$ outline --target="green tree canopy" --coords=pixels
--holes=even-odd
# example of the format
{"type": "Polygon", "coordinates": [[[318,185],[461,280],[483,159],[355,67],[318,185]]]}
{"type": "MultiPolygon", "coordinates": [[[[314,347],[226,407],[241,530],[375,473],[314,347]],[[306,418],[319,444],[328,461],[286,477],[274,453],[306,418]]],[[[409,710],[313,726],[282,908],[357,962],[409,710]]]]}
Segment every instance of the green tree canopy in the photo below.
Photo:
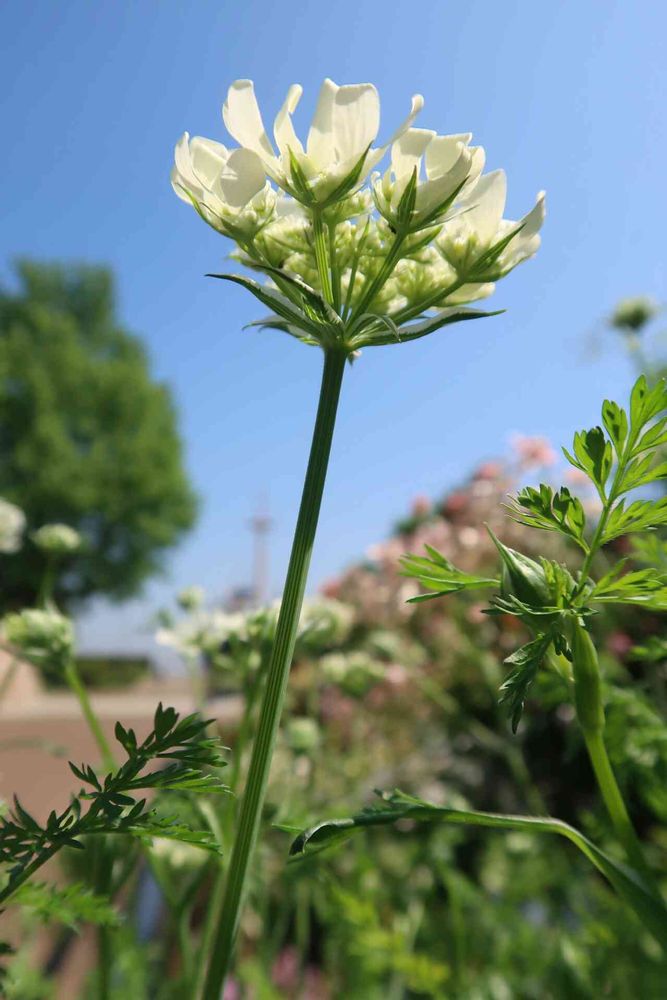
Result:
{"type": "MultiPolygon", "coordinates": [[[[23,508],[30,531],[47,522],[62,521],[78,529],[87,541],[83,551],[65,560],[57,582],[56,596],[69,606],[97,593],[123,599],[136,593],[145,579],[160,569],[162,555],[194,524],[197,502],[185,472],[174,407],[168,388],[152,380],[146,353],[139,339],[122,329],[116,316],[112,273],[101,267],[22,262],[17,265],[20,287],[15,295],[0,287],[0,494],[23,508]]],[[[28,538],[22,552],[3,558],[0,598],[5,606],[34,602],[45,560],[28,538]]]]}

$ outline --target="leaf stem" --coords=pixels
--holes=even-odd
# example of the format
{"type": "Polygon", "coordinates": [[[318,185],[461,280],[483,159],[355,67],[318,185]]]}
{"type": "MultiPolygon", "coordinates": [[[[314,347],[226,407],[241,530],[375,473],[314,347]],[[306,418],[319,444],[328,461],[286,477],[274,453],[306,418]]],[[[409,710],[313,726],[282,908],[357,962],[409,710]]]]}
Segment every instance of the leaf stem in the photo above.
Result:
{"type": "Polygon", "coordinates": [[[208,971],[202,994],[203,1000],[219,1000],[231,959],[242,906],[248,871],[261,820],[271,762],[285,696],[326,475],[346,357],[342,350],[330,349],[325,352],[321,389],[311,448],[292,548],[253,748],[231,856],[224,895],[218,916],[208,971]]]}

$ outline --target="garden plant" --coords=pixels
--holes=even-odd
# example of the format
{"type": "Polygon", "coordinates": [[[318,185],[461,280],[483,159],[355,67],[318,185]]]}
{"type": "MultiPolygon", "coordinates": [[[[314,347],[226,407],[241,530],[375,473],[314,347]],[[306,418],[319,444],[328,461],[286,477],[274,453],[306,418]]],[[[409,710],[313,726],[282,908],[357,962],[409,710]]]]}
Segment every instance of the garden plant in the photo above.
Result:
{"type": "MultiPolygon", "coordinates": [[[[90,995],[198,998],[296,996],[596,996],[601,978],[619,992],[632,980],[653,993],[666,971],[667,913],[660,883],[667,743],[660,686],[666,646],[658,634],[633,643],[636,678],[605,650],[610,615],[643,610],[653,622],[667,607],[667,569],[660,527],[667,523],[667,501],[657,491],[667,472],[667,387],[642,374],[626,408],[606,400],[600,427],[578,433],[566,458],[587,489],[546,483],[518,490],[503,516],[500,503],[509,476],[487,469],[474,480],[469,495],[490,505],[489,526],[460,521],[465,504],[451,496],[437,516],[427,504],[399,528],[397,546],[430,539],[425,555],[405,555],[401,575],[369,564],[336,584],[335,594],[303,604],[344,374],[372,346],[397,346],[462,322],[497,315],[475,305],[539,247],[545,196],[518,223],[504,219],[505,174],[484,171],[485,155],[468,134],[444,135],[412,125],[424,102],[417,96],[403,125],[379,145],[379,96],[371,84],[339,87],[325,80],[305,145],[291,123],[302,89],[292,86],[274,124],[274,145],[265,130],[250,80],[231,85],[222,115],[237,147],[185,134],[177,145],[171,185],[207,224],[234,243],[232,256],[248,273],[211,275],[244,286],[270,313],[252,325],[286,333],[323,354],[320,395],[289,564],[280,603],[242,615],[207,611],[196,589],[180,595],[182,616],[164,615],[158,638],[180,649],[198,681],[201,711],[184,719],[161,705],[144,740],[118,722],[115,749],[106,739],[76,668],[72,623],[54,604],[57,560],[67,560],[82,542],[63,525],[45,526],[30,539],[45,560],[39,605],[6,616],[2,632],[9,647],[70,686],[97,742],[102,767],[72,763],[83,790],[41,824],[16,802],[0,822],[0,856],[5,872],[0,901],[67,925],[96,922],[98,947],[90,995]],[[207,715],[207,696],[220,685],[240,693],[241,712],[231,751],[224,750],[207,715]],[[546,705],[537,744],[553,772],[547,782],[530,757],[523,706],[533,697],[546,705]],[[490,826],[515,832],[505,859],[483,838],[464,840],[460,831],[490,826]],[[159,888],[167,914],[155,924],[141,910],[148,878],[159,888]],[[479,565],[461,569],[433,543],[446,527],[448,546],[460,545],[479,565]],[[559,835],[579,848],[581,857],[532,844],[542,832],[559,835]],[[60,855],[70,882],[59,889],[36,873],[60,855]],[[566,816],[554,819],[546,807],[561,767],[566,816]],[[367,796],[371,783],[389,788],[375,805],[354,811],[354,795],[367,796]],[[639,831],[626,801],[629,780],[641,800],[639,831]],[[477,589],[495,592],[487,607],[469,604],[477,589]],[[571,794],[568,782],[573,758],[584,776],[571,794]],[[452,593],[459,610],[430,612],[452,593]],[[374,608],[366,613],[360,595],[365,587],[374,608]],[[421,794],[435,784],[443,802],[421,794]],[[392,839],[376,847],[380,825],[392,839]],[[646,742],[633,741],[634,719],[646,742]],[[596,786],[609,818],[597,810],[596,786]],[[581,811],[586,830],[571,822],[581,811]]],[[[7,995],[48,995],[44,977],[32,976],[20,951],[6,970],[7,995]]],[[[5,552],[20,548],[21,512],[2,508],[5,552]]]]}

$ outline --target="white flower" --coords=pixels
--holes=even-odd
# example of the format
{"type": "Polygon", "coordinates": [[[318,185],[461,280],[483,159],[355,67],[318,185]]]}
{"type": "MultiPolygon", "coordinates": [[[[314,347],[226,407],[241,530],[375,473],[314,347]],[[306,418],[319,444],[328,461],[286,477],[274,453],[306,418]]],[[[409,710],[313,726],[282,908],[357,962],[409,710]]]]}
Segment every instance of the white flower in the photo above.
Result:
{"type": "Polygon", "coordinates": [[[423,97],[414,95],[409,116],[384,146],[371,148],[378,134],[380,121],[380,102],[376,88],[369,83],[339,86],[327,78],[322,85],[315,114],[304,146],[295,133],[291,117],[302,95],[302,88],[298,85],[291,86],[286,99],[274,122],[274,137],[278,152],[274,148],[265,130],[251,80],[237,80],[230,88],[223,109],[223,119],[228,130],[242,147],[255,153],[261,160],[267,173],[276,183],[299,200],[321,204],[344,187],[346,193],[360,186],[388,148],[410,125],[423,105],[423,97]],[[302,190],[299,175],[306,179],[308,190],[302,190]],[[298,165],[295,173],[292,160],[298,165]]]}
{"type": "Polygon", "coordinates": [[[468,277],[480,280],[494,280],[505,275],[520,263],[534,255],[540,244],[539,232],[545,217],[545,192],[539,192],[534,208],[518,222],[502,219],[506,198],[506,175],[499,169],[480,178],[456,217],[448,221],[435,242],[446,260],[456,271],[459,277],[468,277]]]}
{"type": "Polygon", "coordinates": [[[0,497],[0,553],[10,554],[18,551],[21,546],[21,539],[26,523],[26,519],[21,508],[0,497]]]}
{"type": "Polygon", "coordinates": [[[175,150],[175,164],[171,174],[171,183],[176,194],[185,202],[193,205],[204,220],[216,230],[227,236],[253,236],[273,215],[275,204],[275,194],[266,180],[264,169],[260,158],[248,149],[229,150],[222,144],[209,139],[196,136],[191,138],[186,131],[177,144],[175,150]]]}
{"type": "Polygon", "coordinates": [[[73,626],[71,620],[53,609],[40,609],[32,608],[9,614],[2,620],[0,632],[5,640],[20,651],[30,662],[49,671],[62,672],[73,652],[75,639],[73,626]]]}
{"type": "Polygon", "coordinates": [[[185,611],[195,611],[202,607],[205,597],[204,589],[200,586],[196,585],[192,585],[185,588],[178,593],[176,600],[179,606],[185,611]]]}
{"type": "Polygon", "coordinates": [[[469,147],[471,133],[440,136],[432,130],[409,128],[393,144],[391,150],[391,165],[382,178],[378,175],[374,175],[374,192],[379,211],[395,225],[400,202],[412,178],[416,174],[417,186],[407,222],[414,228],[439,222],[452,200],[465,186],[469,187],[479,178],[486,157],[482,147],[469,147]],[[423,165],[426,179],[420,178],[423,165]]]}
{"type": "Polygon", "coordinates": [[[45,525],[35,531],[31,536],[34,543],[41,551],[50,555],[59,556],[70,554],[80,549],[82,542],[81,534],[67,524],[54,523],[45,525]]]}

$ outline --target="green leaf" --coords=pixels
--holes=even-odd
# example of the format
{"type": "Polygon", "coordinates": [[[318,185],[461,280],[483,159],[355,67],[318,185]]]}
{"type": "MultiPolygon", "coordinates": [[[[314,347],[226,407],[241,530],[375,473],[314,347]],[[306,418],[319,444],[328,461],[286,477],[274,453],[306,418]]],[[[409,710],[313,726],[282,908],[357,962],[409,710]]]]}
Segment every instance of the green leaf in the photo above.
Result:
{"type": "Polygon", "coordinates": [[[427,544],[426,549],[430,558],[408,555],[401,558],[402,575],[417,579],[424,588],[434,592],[409,599],[408,603],[416,603],[467,589],[476,589],[499,586],[499,580],[466,573],[458,569],[436,550],[427,544]]]}
{"type": "Polygon", "coordinates": [[[659,420],[647,430],[642,435],[633,449],[633,455],[637,455],[644,451],[657,448],[667,444],[667,417],[659,420]]]}
{"type": "Polygon", "coordinates": [[[604,544],[615,538],[628,534],[654,528],[667,523],[667,496],[656,501],[650,500],[637,500],[626,507],[624,499],[611,511],[600,542],[604,544]]]}
{"type": "Polygon", "coordinates": [[[588,597],[589,600],[604,603],[622,603],[642,606],[648,609],[662,611],[667,610],[667,575],[653,568],[642,569],[624,573],[626,561],[622,560],[598,582],[588,597]]]}
{"type": "Polygon", "coordinates": [[[646,377],[642,374],[637,380],[631,392],[630,413],[632,433],[636,437],[646,424],[667,409],[667,383],[666,379],[660,379],[653,387],[649,388],[646,377]]]}
{"type": "Polygon", "coordinates": [[[475,826],[559,835],[573,843],[609,882],[622,900],[630,907],[663,948],[667,951],[667,906],[645,886],[639,873],[621,864],[603,852],[577,829],[555,818],[528,817],[449,808],[418,799],[396,790],[392,793],[382,793],[382,805],[365,810],[351,817],[323,821],[304,832],[291,844],[290,855],[292,859],[305,858],[342,842],[360,830],[370,827],[393,825],[402,820],[411,819],[417,822],[425,822],[475,826]]]}
{"type": "Polygon", "coordinates": [[[523,711],[527,693],[539,669],[552,642],[552,634],[544,634],[524,645],[504,660],[506,665],[513,668],[500,689],[500,703],[507,705],[510,714],[512,731],[516,733],[523,711]]]}
{"type": "Polygon", "coordinates": [[[612,445],[606,439],[602,428],[595,427],[589,430],[576,432],[573,443],[574,458],[567,450],[563,449],[566,458],[574,466],[584,472],[592,481],[602,495],[613,464],[613,454],[612,445]]]}
{"type": "Polygon", "coordinates": [[[27,882],[20,887],[14,897],[14,903],[30,910],[44,923],[58,922],[74,928],[81,923],[114,926],[120,924],[120,917],[109,899],[94,892],[83,884],[75,883],[63,888],[41,882],[27,882]]]}
{"type": "Polygon", "coordinates": [[[621,457],[628,432],[628,418],[626,412],[616,403],[605,399],[602,409],[602,416],[604,425],[614,446],[618,459],[621,457]]]}
{"type": "Polygon", "coordinates": [[[580,500],[571,494],[568,488],[563,485],[555,495],[551,486],[542,483],[538,488],[526,487],[505,506],[513,520],[524,525],[543,530],[556,531],[576,541],[582,548],[588,549],[584,539],[586,520],[584,509],[580,500]]]}

